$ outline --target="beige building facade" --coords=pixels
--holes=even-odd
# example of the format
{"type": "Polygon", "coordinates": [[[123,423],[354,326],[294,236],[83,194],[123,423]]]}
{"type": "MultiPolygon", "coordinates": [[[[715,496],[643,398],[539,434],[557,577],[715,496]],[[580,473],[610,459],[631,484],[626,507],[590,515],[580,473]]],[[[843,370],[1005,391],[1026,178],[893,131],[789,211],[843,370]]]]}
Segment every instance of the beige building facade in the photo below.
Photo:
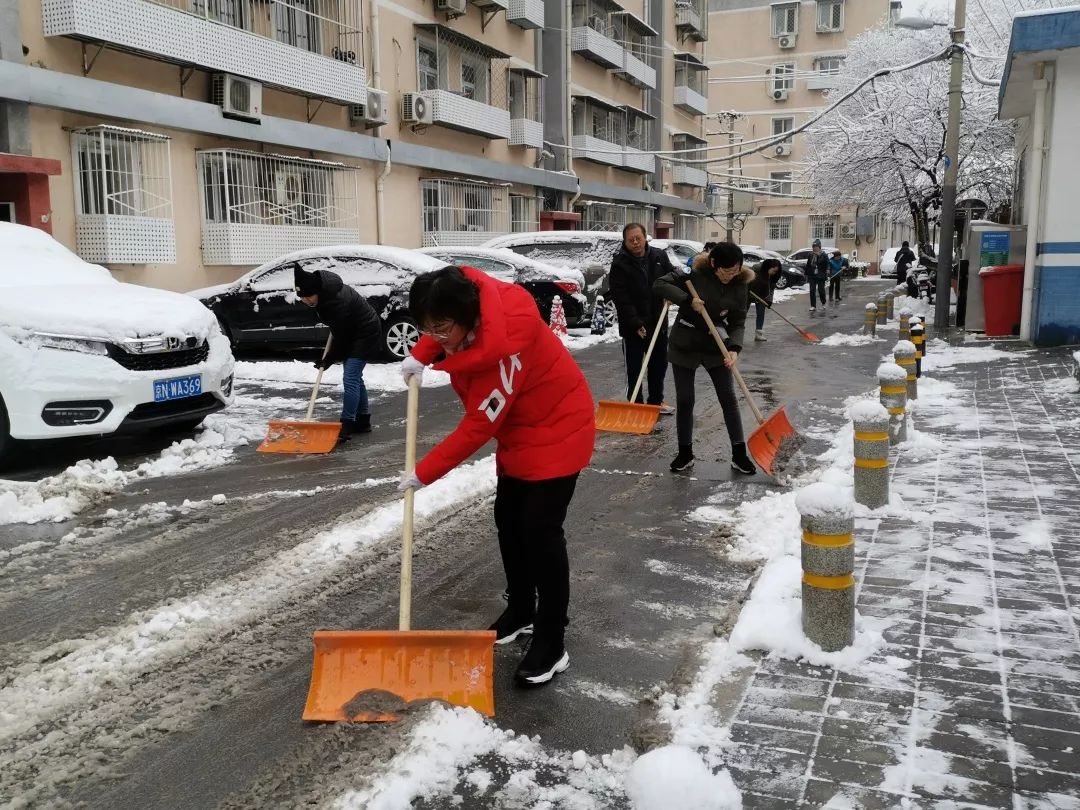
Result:
{"type": "MultiPolygon", "coordinates": [[[[849,41],[866,30],[889,21],[899,13],[900,3],[895,0],[807,0],[787,2],[764,0],[711,0],[708,52],[710,108],[737,114],[709,122],[709,144],[746,143],[738,152],[752,150],[754,142],[780,135],[800,126],[827,106],[823,95],[833,87],[849,41]]],[[[814,239],[874,264],[884,249],[910,237],[910,228],[853,206],[825,209],[804,198],[811,192],[800,180],[806,156],[806,136],[797,133],[786,141],[733,162],[710,164],[713,181],[753,189],[752,208],[738,206],[745,213],[735,218],[735,240],[786,254],[810,246],[814,239]]],[[[728,200],[726,190],[714,196],[714,217],[707,226],[709,238],[724,238],[728,200]]],[[[730,153],[720,149],[712,155],[722,158],[730,153]]],[[[739,202],[748,203],[750,195],[743,194],[739,202]]]]}
{"type": "Polygon", "coordinates": [[[406,247],[439,244],[478,244],[504,232],[553,228],[615,228],[640,220],[659,236],[700,236],[707,174],[653,153],[704,144],[708,97],[705,58],[709,19],[705,0],[470,0],[0,0],[0,197],[11,196],[3,172],[39,172],[49,195],[44,210],[0,199],[0,214],[49,230],[84,258],[107,266],[122,280],[182,291],[224,281],[294,249],[345,243],[376,243],[406,247]]]}

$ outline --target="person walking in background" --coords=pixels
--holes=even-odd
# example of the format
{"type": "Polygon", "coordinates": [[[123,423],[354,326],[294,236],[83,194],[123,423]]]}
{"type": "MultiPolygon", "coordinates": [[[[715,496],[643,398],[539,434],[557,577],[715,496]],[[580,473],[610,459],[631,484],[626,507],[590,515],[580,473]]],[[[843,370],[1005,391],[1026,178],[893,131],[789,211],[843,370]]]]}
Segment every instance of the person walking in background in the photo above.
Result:
{"type": "MultiPolygon", "coordinates": [[[[641,371],[645,353],[660,318],[663,304],[651,293],[654,282],[671,271],[671,263],[664,251],[648,245],[646,232],[642,224],[632,223],[623,228],[623,244],[612,260],[609,276],[610,295],[617,311],[619,331],[623,341],[623,350],[627,381],[627,398],[629,399],[641,371]]],[[[667,371],[668,326],[666,322],[660,325],[660,332],[649,360],[647,371],[647,384],[639,391],[637,401],[660,406],[663,414],[672,414],[673,408],[663,404],[665,379],[667,371]],[[648,394],[644,397],[646,386],[648,394]]]]}
{"type": "Polygon", "coordinates": [[[330,328],[331,340],[329,352],[314,363],[317,368],[326,369],[340,361],[343,363],[343,399],[340,419],[341,425],[339,440],[346,441],[355,433],[370,433],[371,419],[367,389],[364,383],[363,374],[366,364],[379,356],[381,344],[381,330],[379,318],[371,304],[353,288],[345,284],[339,275],[328,270],[304,271],[300,263],[293,263],[295,293],[305,305],[316,309],[319,319],[330,328]]]}
{"type": "Polygon", "coordinates": [[[767,340],[763,333],[766,308],[771,308],[775,289],[781,275],[782,264],[778,259],[768,258],[763,261],[753,268],[755,276],[749,288],[758,298],[751,298],[756,308],[756,322],[755,341],[763,342],[767,340]]]}
{"type": "Polygon", "coordinates": [[[898,286],[906,285],[909,268],[918,259],[910,247],[908,241],[903,241],[901,249],[897,254],[896,259],[896,277],[898,286]]]}
{"type": "Polygon", "coordinates": [[[805,274],[809,283],[811,304],[810,313],[816,312],[818,298],[824,308],[826,301],[826,282],[828,275],[828,258],[822,250],[820,240],[814,239],[812,246],[812,252],[805,264],[805,274]]]}
{"type": "Polygon", "coordinates": [[[829,260],[829,274],[828,297],[829,301],[838,303],[842,300],[840,294],[840,286],[846,262],[839,250],[834,250],[832,256],[829,260]]]}
{"type": "MultiPolygon", "coordinates": [[[[694,262],[700,254],[696,254],[687,258],[686,265],[687,269],[686,271],[688,275],[692,271],[694,262]]],[[[702,253],[708,254],[717,243],[713,241],[704,242],[702,253]]]]}
{"type": "Polygon", "coordinates": [[[747,452],[732,371],[742,347],[748,304],[748,288],[755,275],[742,265],[742,250],[736,244],[720,243],[708,255],[700,254],[689,277],[679,269],[662,277],[653,284],[656,295],[678,306],[679,312],[672,329],[669,352],[676,392],[676,421],[679,452],[669,467],[674,473],[690,469],[694,463],[693,440],[696,368],[703,365],[712,381],[722,409],[731,447],[731,468],[741,473],[753,476],[756,469],[747,452]],[[701,313],[709,312],[732,358],[727,360],[716,343],[701,313]],[[700,298],[690,295],[687,281],[692,282],[700,298]]]}
{"type": "Polygon", "coordinates": [[[433,483],[478,451],[492,438],[496,439],[495,468],[497,477],[494,516],[508,593],[508,607],[490,627],[496,633],[496,644],[507,644],[523,634],[533,634],[531,644],[514,675],[521,686],[536,686],[547,682],[570,665],[563,638],[568,621],[570,578],[564,523],[580,471],[590,463],[595,440],[595,407],[587,381],[567,349],[544,322],[531,296],[521,287],[498,280],[474,268],[449,266],[418,276],[410,289],[409,310],[423,334],[400,368],[407,385],[412,377],[421,377],[427,364],[446,372],[465,409],[460,424],[417,463],[414,472],[403,474],[398,491],[433,483]]]}

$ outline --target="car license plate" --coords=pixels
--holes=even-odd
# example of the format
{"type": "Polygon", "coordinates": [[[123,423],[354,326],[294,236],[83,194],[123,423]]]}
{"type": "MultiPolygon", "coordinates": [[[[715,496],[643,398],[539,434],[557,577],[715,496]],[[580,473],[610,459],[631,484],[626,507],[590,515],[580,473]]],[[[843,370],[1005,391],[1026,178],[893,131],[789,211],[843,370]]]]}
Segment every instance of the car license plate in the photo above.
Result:
{"type": "Polygon", "coordinates": [[[202,381],[201,374],[154,381],[154,401],[159,402],[180,399],[200,395],[202,391],[202,381]]]}

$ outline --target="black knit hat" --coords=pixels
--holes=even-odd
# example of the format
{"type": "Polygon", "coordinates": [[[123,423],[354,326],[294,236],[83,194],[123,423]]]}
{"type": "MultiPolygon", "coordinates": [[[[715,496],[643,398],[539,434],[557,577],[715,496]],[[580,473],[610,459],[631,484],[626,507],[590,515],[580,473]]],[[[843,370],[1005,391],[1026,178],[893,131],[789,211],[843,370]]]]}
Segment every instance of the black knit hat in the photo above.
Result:
{"type": "Polygon", "coordinates": [[[302,297],[310,296],[320,294],[322,287],[322,279],[318,272],[309,273],[304,271],[298,263],[293,265],[294,273],[294,284],[297,294],[302,297]]]}

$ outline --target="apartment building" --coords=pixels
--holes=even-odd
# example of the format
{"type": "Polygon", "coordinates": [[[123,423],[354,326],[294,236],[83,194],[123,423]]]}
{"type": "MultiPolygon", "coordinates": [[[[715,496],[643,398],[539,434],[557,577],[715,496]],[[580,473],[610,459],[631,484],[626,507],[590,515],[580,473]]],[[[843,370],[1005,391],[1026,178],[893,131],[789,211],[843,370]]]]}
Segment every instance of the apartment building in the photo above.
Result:
{"type": "MultiPolygon", "coordinates": [[[[708,51],[710,109],[738,113],[709,123],[709,145],[747,142],[739,152],[753,149],[752,141],[777,136],[795,129],[825,107],[824,93],[833,87],[850,39],[898,14],[901,4],[895,0],[711,0],[708,51]]],[[[799,180],[806,155],[805,135],[795,135],[767,149],[729,164],[710,164],[714,181],[728,184],[732,174],[747,178],[734,184],[755,190],[753,194],[738,195],[735,240],[786,253],[809,246],[816,239],[875,263],[882,249],[910,237],[910,229],[853,206],[827,210],[803,198],[810,192],[799,180]]],[[[707,228],[709,238],[724,237],[728,200],[726,190],[711,196],[715,213],[707,228]]],[[[720,149],[712,155],[723,158],[729,153],[720,149]]]]}
{"type": "Polygon", "coordinates": [[[699,236],[704,207],[705,171],[654,153],[704,145],[707,95],[705,54],[709,17],[705,0],[166,0],[0,0],[0,217],[45,228],[86,259],[106,265],[124,280],[181,290],[234,279],[248,269],[293,249],[354,242],[395,245],[476,244],[503,233],[541,228],[620,228],[628,221],[644,221],[656,235],[699,236]]]}

